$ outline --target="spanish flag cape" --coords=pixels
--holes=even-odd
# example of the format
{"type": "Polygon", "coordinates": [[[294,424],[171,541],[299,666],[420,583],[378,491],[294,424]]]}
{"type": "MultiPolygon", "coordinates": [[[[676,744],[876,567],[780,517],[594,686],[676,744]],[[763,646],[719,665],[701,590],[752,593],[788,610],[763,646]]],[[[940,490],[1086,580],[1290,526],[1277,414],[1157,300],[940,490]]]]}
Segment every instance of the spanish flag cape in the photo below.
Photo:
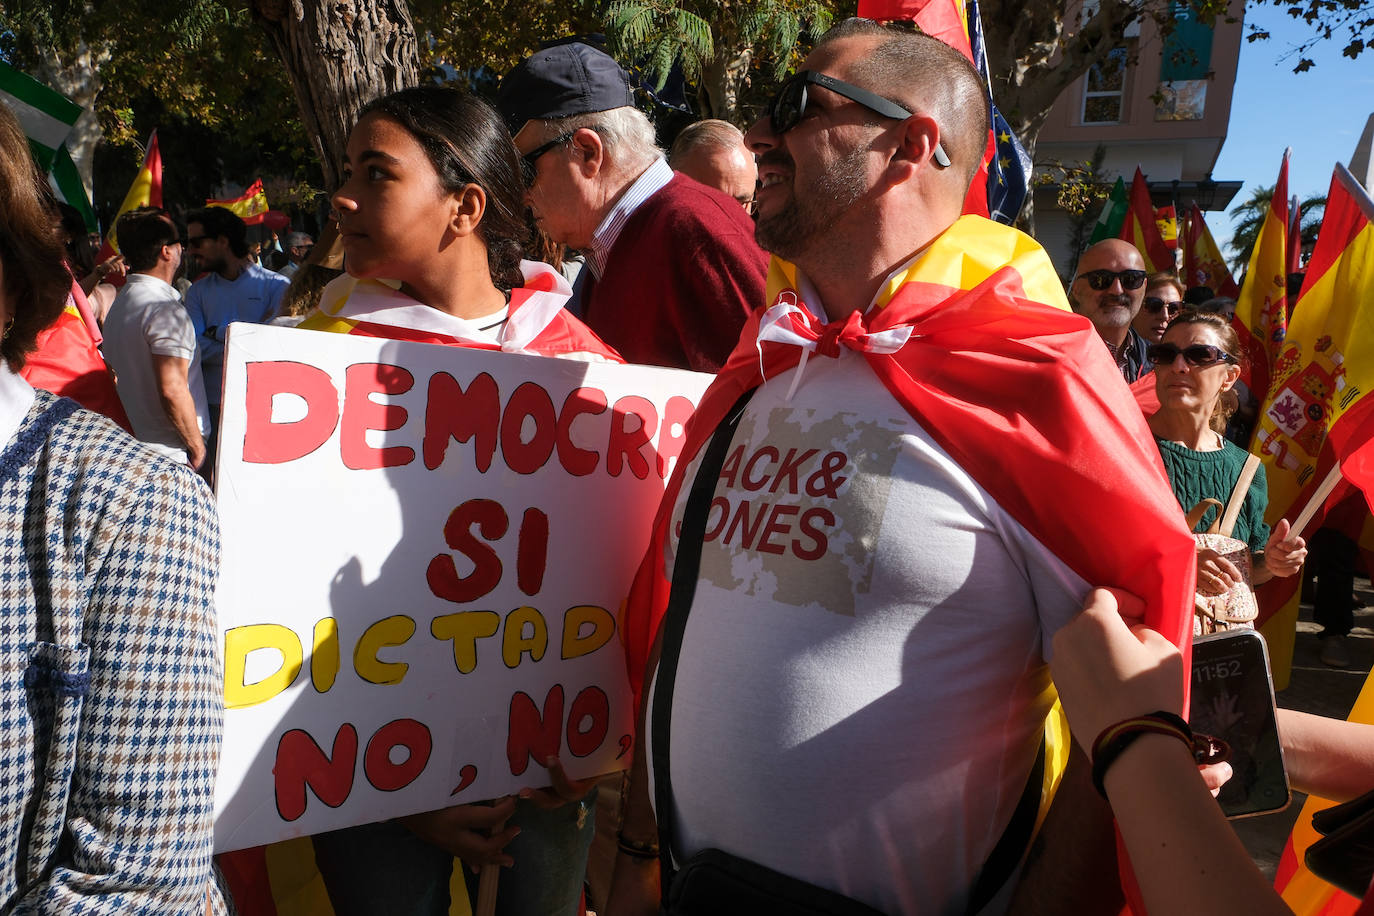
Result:
{"type": "MultiPolygon", "coordinates": [[[[1181,648],[1189,671],[1196,547],[1167,481],[1157,449],[1140,410],[1089,321],[1068,311],[1063,289],[1044,250],[1026,234],[976,215],[959,218],[905,272],[892,276],[868,311],[818,330],[818,352],[835,343],[864,351],[859,339],[911,335],[896,352],[865,352],[870,367],[902,406],[1012,516],[1087,582],[1123,588],[1146,601],[1146,623],[1181,648]]],[[[753,315],[738,345],[688,423],[685,444],[656,517],[652,539],[620,618],[631,684],[638,695],[643,689],[650,650],[663,618],[670,587],[664,568],[669,522],[688,465],[742,393],[799,364],[802,347],[758,339],[760,326],[799,299],[796,267],[775,258],[768,274],[768,309],[753,315]]],[[[1053,721],[1047,772],[1055,772],[1042,791],[1042,816],[1067,757],[1067,744],[1053,721]]]]}
{"type": "Polygon", "coordinates": [[[564,307],[572,291],[566,280],[550,266],[541,262],[521,261],[524,285],[511,290],[507,319],[497,330],[483,331],[473,322],[458,319],[422,304],[401,292],[391,280],[359,280],[346,275],[331,282],[325,289],[318,307],[297,326],[303,329],[517,353],[624,362],[618,354],[564,307]]]}
{"type": "Polygon", "coordinates": [[[31,385],[73,399],[86,408],[104,415],[132,434],[132,428],[118,395],[114,380],[98,348],[101,338],[99,328],[79,284],[73,280],[66,306],[56,321],[37,335],[35,351],[28,355],[21,374],[31,385]]]}
{"type": "MultiPolygon", "coordinates": [[[[572,291],[564,278],[545,263],[523,261],[524,286],[512,289],[507,321],[495,332],[482,331],[473,323],[441,313],[403,294],[390,281],[358,280],[346,274],[327,285],[319,305],[298,327],[313,330],[488,350],[622,363],[622,357],[563,307],[572,291]]],[[[334,912],[316,865],[309,836],[227,853],[215,857],[240,913],[250,916],[333,916],[334,912]]],[[[471,910],[457,859],[450,877],[450,916],[467,916],[471,910]]]]}

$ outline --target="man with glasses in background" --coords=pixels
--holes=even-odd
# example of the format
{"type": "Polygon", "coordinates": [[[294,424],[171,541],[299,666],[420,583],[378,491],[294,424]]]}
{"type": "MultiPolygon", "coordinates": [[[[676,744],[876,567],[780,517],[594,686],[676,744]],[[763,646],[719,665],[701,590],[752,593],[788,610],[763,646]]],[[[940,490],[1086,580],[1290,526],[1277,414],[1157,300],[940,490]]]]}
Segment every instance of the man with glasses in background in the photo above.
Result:
{"type": "Polygon", "coordinates": [[[502,81],[497,104],[528,167],[530,207],[541,230],[555,241],[582,252],[587,257],[574,294],[585,322],[630,362],[715,372],[735,345],[749,311],[763,302],[766,257],[753,240],[753,225],[742,207],[727,195],[675,174],[664,160],[648,118],[634,106],[629,76],[611,57],[584,43],[566,42],[540,50],[515,67],[502,81]]]}
{"type": "Polygon", "coordinates": [[[286,238],[286,247],[287,263],[278,269],[277,273],[289,279],[293,277],[310,254],[313,248],[314,241],[309,234],[299,231],[291,231],[286,238]]]}
{"type": "MultiPolygon", "coordinates": [[[[1044,249],[1022,232],[961,211],[987,142],[988,110],[982,81],[965,57],[931,37],[851,19],[825,35],[745,137],[758,158],[757,239],[772,254],[767,297],[695,414],[621,622],[629,672],[643,708],[608,914],[655,913],[661,873],[667,913],[1001,913],[1007,910],[1040,807],[1045,777],[1063,770],[1045,730],[1054,697],[1046,661],[1053,633],[1079,613],[1089,583],[1110,582],[1146,599],[1147,621],[1177,642],[1189,633],[1194,550],[1142,416],[1088,322],[1072,314],[1044,249]]],[[[1075,875],[1055,870],[1056,895],[1044,911],[1074,912],[1075,875]]],[[[1112,841],[1082,831],[1075,842],[1110,851],[1112,841]]]]}
{"type": "Polygon", "coordinates": [[[1069,286],[1068,297],[1074,310],[1091,321],[1113,357],[1125,381],[1131,384],[1151,369],[1145,355],[1147,343],[1131,326],[1143,304],[1147,274],[1142,256],[1132,243],[1117,239],[1105,239],[1087,248],[1080,257],[1074,279],[1069,286]]]}
{"type": "Polygon", "coordinates": [[[715,188],[731,196],[752,214],[757,180],[757,167],[753,153],[744,145],[742,131],[728,122],[717,119],[705,119],[688,125],[678,133],[668,154],[668,163],[674,170],[707,186],[715,188]]]}

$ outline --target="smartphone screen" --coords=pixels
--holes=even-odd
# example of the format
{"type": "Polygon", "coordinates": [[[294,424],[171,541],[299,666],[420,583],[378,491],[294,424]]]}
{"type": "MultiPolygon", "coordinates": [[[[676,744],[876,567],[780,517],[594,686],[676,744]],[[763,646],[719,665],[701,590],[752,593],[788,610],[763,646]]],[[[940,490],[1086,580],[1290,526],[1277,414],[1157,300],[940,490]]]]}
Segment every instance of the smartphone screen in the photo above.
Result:
{"type": "Polygon", "coordinates": [[[1234,774],[1221,790],[1218,800],[1226,817],[1244,817],[1282,810],[1289,804],[1290,792],[1277,730],[1275,703],[1265,641],[1254,629],[1240,629],[1197,638],[1192,645],[1192,690],[1190,724],[1194,731],[1223,739],[1232,747],[1229,761],[1234,774]]]}

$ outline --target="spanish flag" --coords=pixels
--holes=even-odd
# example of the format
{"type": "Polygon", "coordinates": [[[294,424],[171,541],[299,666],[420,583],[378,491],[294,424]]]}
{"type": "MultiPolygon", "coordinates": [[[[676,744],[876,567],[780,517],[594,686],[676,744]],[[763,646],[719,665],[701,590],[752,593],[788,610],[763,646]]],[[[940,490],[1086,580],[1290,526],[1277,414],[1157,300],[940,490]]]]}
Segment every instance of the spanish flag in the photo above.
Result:
{"type": "MultiPolygon", "coordinates": [[[[858,16],[879,21],[909,21],[914,23],[922,33],[937,39],[958,51],[974,65],[984,77],[989,96],[990,112],[995,109],[991,102],[991,90],[986,81],[986,65],[981,46],[981,29],[976,2],[968,3],[963,0],[859,0],[858,16]],[[974,50],[975,36],[979,39],[978,55],[974,50]],[[976,32],[970,30],[971,18],[976,32]]],[[[999,154],[998,138],[990,123],[988,138],[980,165],[966,195],[963,213],[984,216],[989,216],[989,167],[999,154]]],[[[1008,130],[1006,144],[1014,142],[1008,130]]],[[[1008,156],[1007,167],[1011,168],[1012,160],[1008,156]]]]}
{"type": "Polygon", "coordinates": [[[156,130],[150,135],[143,162],[137,174],[107,231],[102,248],[96,259],[96,264],[119,252],[115,230],[119,217],[125,213],[143,206],[163,207],[162,182],[163,170],[156,130]]]}
{"type": "Polygon", "coordinates": [[[118,395],[113,378],[98,348],[100,340],[99,330],[79,284],[73,279],[67,305],[54,323],[37,335],[35,351],[29,354],[20,374],[32,385],[75,400],[84,407],[107,416],[131,434],[132,429],[118,395]]]}
{"type": "Polygon", "coordinates": [[[1156,213],[1151,200],[1148,185],[1138,166],[1134,175],[1129,194],[1129,208],[1118,237],[1133,244],[1140,252],[1148,272],[1173,271],[1175,264],[1174,253],[1165,242],[1156,219],[1156,213]]]}
{"type": "Polygon", "coordinates": [[[1249,361],[1247,385],[1262,400],[1273,384],[1274,365],[1284,344],[1287,328],[1286,294],[1288,215],[1288,164],[1290,151],[1286,150],[1268,211],[1262,224],[1241,289],[1233,322],[1249,361]]]}
{"type": "Polygon", "coordinates": [[[1155,211],[1156,226],[1166,247],[1172,250],[1178,247],[1178,234],[1176,206],[1170,204],[1155,211]]]}
{"type": "Polygon", "coordinates": [[[1194,203],[1189,211],[1184,230],[1184,280],[1187,287],[1205,286],[1211,288],[1216,296],[1238,298],[1239,290],[1230,270],[1206,224],[1201,210],[1194,203]]]}
{"type": "MultiPolygon", "coordinates": [[[[1337,165],[1329,193],[1324,221],[1288,331],[1258,421],[1250,450],[1263,459],[1271,497],[1265,519],[1271,525],[1281,518],[1293,519],[1306,505],[1337,460],[1345,477],[1368,493],[1374,492],[1374,400],[1365,396],[1374,384],[1374,201],[1343,166],[1337,165]]],[[[1297,576],[1273,581],[1259,590],[1261,628],[1269,643],[1277,688],[1286,685],[1291,659],[1300,583],[1297,576]]],[[[1276,190],[1275,201],[1284,200],[1276,190]]]]}
{"type": "Polygon", "coordinates": [[[207,199],[205,205],[225,208],[239,216],[245,224],[252,225],[262,223],[269,208],[267,198],[261,180],[257,178],[239,197],[228,199],[207,199]]]}
{"type": "Polygon", "coordinates": [[[962,0],[859,0],[857,15],[864,18],[882,21],[912,21],[926,34],[938,39],[959,51],[972,62],[973,58],[969,36],[966,3],[962,0]]]}

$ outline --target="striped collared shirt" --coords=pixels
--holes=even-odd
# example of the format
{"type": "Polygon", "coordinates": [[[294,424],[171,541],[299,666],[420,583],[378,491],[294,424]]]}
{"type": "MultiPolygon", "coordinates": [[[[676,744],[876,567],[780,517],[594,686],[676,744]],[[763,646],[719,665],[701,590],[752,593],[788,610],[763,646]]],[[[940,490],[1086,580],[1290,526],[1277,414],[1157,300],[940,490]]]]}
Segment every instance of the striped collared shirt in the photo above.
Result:
{"type": "Polygon", "coordinates": [[[673,176],[673,171],[662,158],[656,158],[653,162],[624,192],[597,228],[589,247],[585,252],[587,268],[591,270],[594,278],[600,279],[610,252],[625,224],[636,209],[651,196],[669,183],[673,176]]]}

